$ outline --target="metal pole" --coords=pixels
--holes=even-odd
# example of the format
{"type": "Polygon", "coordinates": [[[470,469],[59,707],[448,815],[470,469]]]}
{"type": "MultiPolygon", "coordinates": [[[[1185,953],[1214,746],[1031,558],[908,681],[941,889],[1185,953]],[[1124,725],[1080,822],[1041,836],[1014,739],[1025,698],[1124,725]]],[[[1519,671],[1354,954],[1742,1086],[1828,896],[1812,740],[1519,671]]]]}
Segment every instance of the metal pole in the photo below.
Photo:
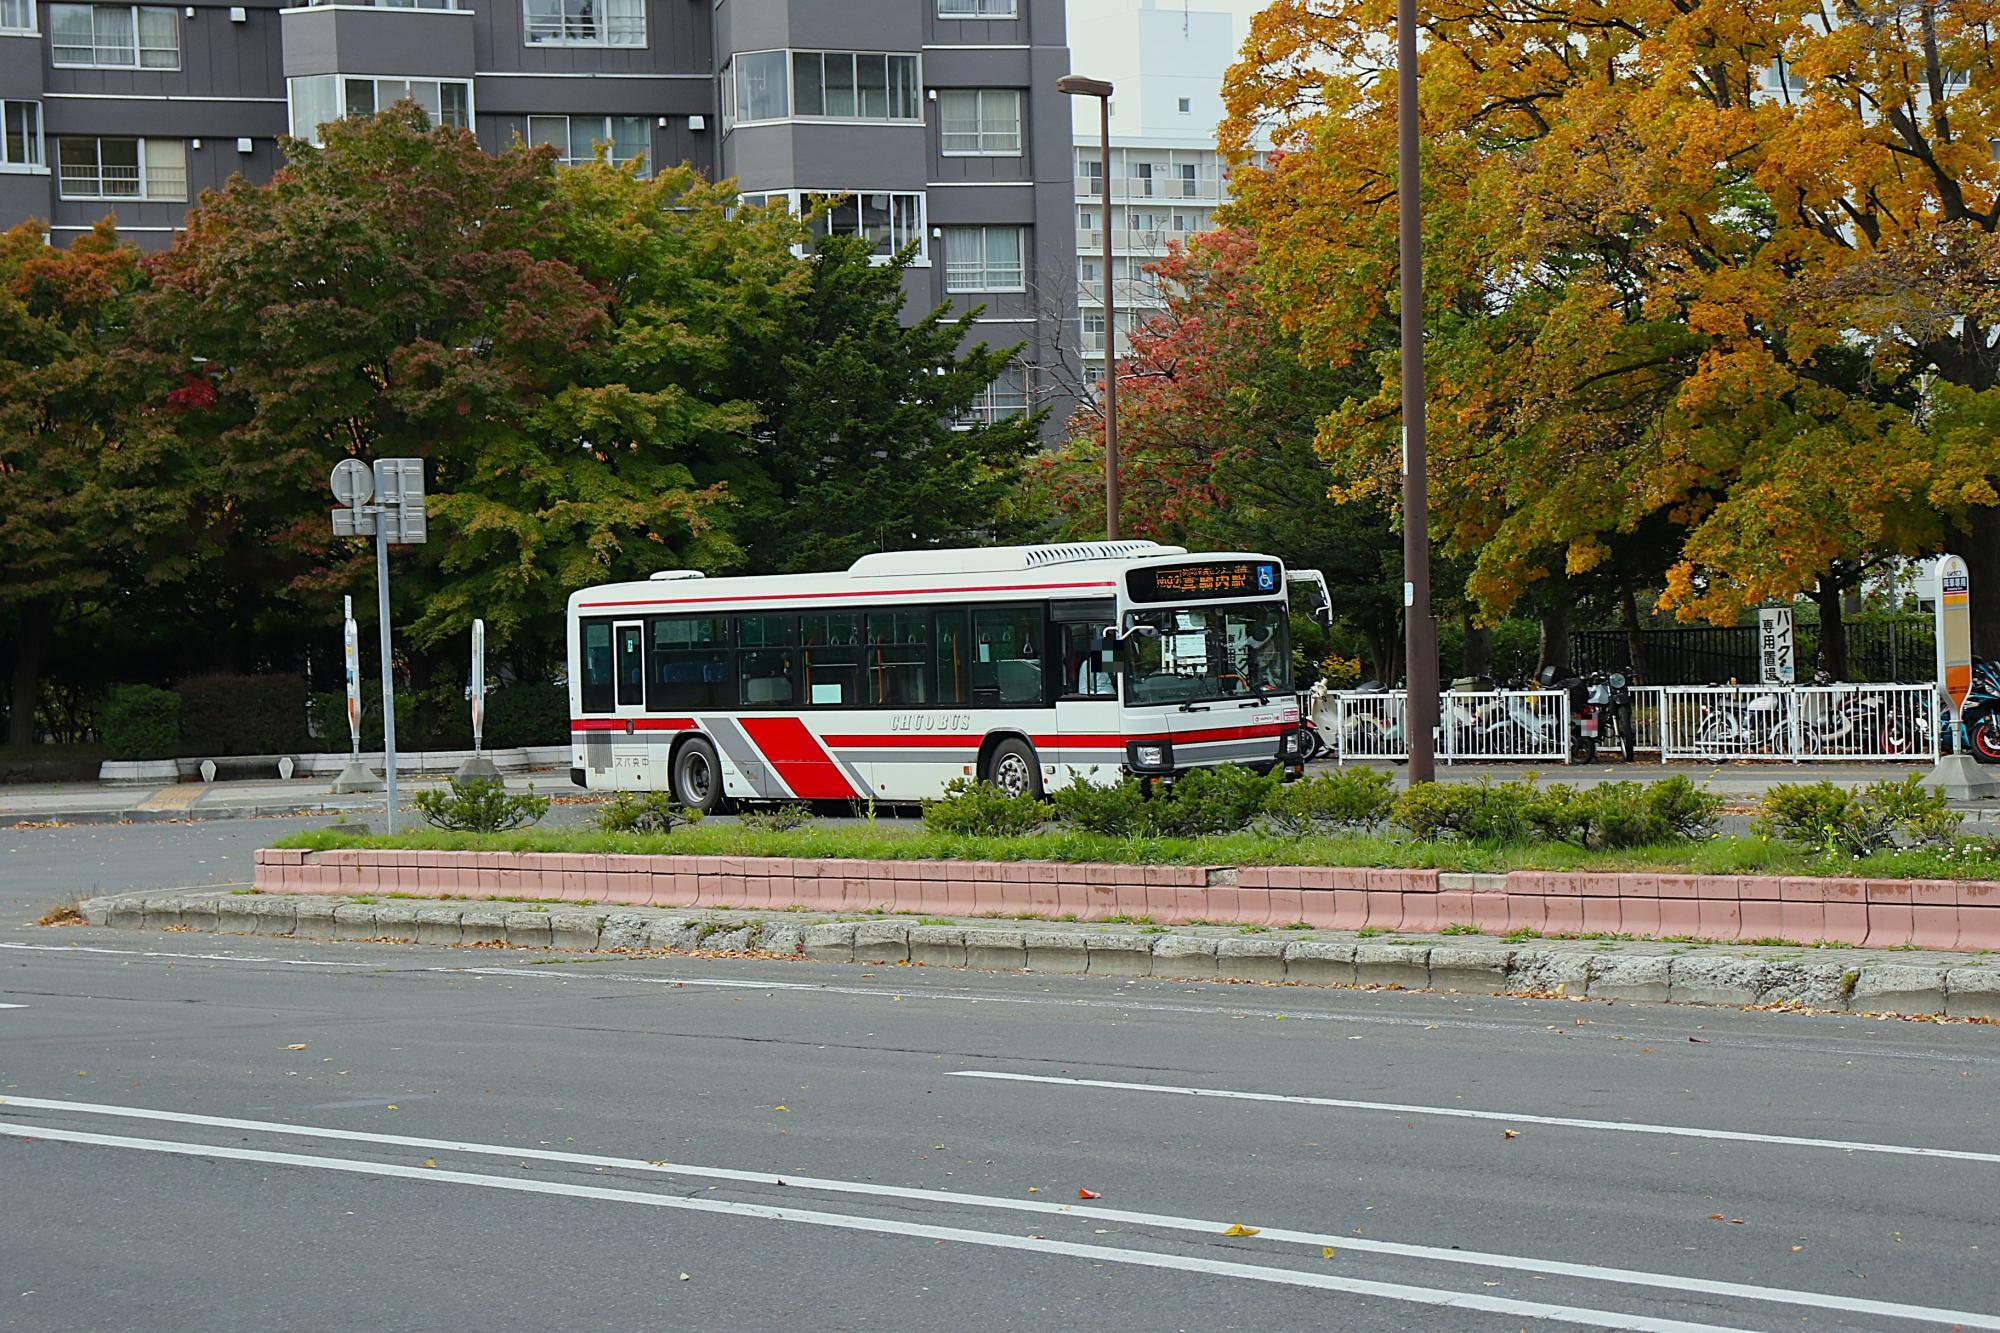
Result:
{"type": "Polygon", "coordinates": [[[376,534],[376,560],[378,579],[378,611],[381,666],[384,742],[386,833],[393,836],[396,831],[398,801],[395,722],[388,566],[388,521],[386,513],[377,515],[376,534]]]}
{"type": "Polygon", "coordinates": [[[1401,385],[1405,451],[1403,493],[1409,784],[1435,780],[1434,737],[1439,709],[1436,627],[1431,613],[1424,382],[1422,265],[1418,116],[1417,25],[1416,0],[1398,0],[1399,236],[1402,376],[1401,385]]]}
{"type": "Polygon", "coordinates": [[[1101,125],[1101,185],[1103,190],[1105,326],[1105,463],[1106,531],[1108,540],[1117,540],[1120,535],[1119,510],[1119,455],[1117,431],[1116,334],[1115,284],[1113,277],[1113,241],[1109,106],[1110,96],[1100,97],[1101,125]]]}

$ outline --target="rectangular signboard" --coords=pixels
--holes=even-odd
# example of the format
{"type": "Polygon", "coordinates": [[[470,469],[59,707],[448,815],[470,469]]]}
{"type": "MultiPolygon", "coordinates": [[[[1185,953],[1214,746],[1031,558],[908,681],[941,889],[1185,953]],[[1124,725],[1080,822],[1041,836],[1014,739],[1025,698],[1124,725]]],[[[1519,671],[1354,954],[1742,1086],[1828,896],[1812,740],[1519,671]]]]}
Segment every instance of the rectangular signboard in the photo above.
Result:
{"type": "Polygon", "coordinates": [[[1129,599],[1142,603],[1172,603],[1282,595],[1285,589],[1280,565],[1270,561],[1226,561],[1151,567],[1131,570],[1126,573],[1129,599]]]}
{"type": "Polygon", "coordinates": [[[1759,631],[1760,679],[1763,684],[1794,684],[1796,679],[1796,647],[1794,617],[1791,607],[1759,609],[1759,631]]]}
{"type": "Polygon", "coordinates": [[[1968,566],[1960,556],[1948,555],[1940,558],[1937,566],[1938,592],[1936,615],[1936,635],[1939,681],[1956,714],[1961,712],[1971,687],[1972,647],[1971,643],[1968,566]]]}

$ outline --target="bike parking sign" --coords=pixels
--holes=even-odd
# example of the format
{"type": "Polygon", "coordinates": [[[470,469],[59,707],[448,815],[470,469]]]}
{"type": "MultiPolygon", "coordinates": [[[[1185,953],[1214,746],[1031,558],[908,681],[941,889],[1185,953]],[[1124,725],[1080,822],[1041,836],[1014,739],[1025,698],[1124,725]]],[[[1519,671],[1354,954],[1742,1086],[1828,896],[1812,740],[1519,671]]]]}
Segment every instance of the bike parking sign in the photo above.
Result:
{"type": "Polygon", "coordinates": [[[1792,685],[1796,678],[1795,630],[1793,612],[1790,607],[1759,609],[1759,636],[1761,683],[1792,685]]]}

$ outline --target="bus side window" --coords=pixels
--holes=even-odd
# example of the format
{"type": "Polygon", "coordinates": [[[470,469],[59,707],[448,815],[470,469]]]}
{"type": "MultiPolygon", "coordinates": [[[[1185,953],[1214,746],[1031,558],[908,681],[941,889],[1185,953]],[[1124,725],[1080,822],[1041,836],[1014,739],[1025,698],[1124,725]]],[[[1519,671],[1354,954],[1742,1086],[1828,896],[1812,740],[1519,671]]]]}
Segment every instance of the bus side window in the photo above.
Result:
{"type": "Polygon", "coordinates": [[[860,614],[849,612],[801,616],[801,642],[806,681],[805,703],[812,707],[854,706],[864,701],[860,687],[861,673],[860,614]]]}
{"type": "Polygon", "coordinates": [[[877,705],[901,706],[922,705],[928,702],[928,650],[927,617],[920,611],[881,611],[867,614],[869,691],[867,701],[877,705]]]}
{"type": "Polygon", "coordinates": [[[970,671],[974,702],[1005,706],[1040,706],[1045,700],[1041,635],[1044,617],[1040,607],[983,607],[972,610],[973,652],[970,671]]]}
{"type": "Polygon", "coordinates": [[[796,618],[790,614],[774,615],[738,615],[735,621],[738,650],[737,672],[740,683],[740,705],[747,707],[791,707],[795,702],[794,665],[796,634],[796,618]]]}
{"type": "Polygon", "coordinates": [[[614,690],[611,624],[601,621],[583,622],[581,629],[581,689],[582,711],[586,713],[611,713],[614,709],[614,690]]]}
{"type": "Polygon", "coordinates": [[[733,696],[727,619],[719,617],[681,616],[651,620],[651,670],[648,677],[647,706],[650,712],[728,706],[733,696]]]}
{"type": "Polygon", "coordinates": [[[934,665],[936,686],[934,697],[938,704],[961,705],[969,703],[967,645],[967,617],[963,607],[933,612],[934,665]]]}
{"type": "Polygon", "coordinates": [[[617,701],[619,705],[642,705],[644,701],[645,666],[643,652],[643,628],[640,623],[615,625],[617,670],[617,701]]]}

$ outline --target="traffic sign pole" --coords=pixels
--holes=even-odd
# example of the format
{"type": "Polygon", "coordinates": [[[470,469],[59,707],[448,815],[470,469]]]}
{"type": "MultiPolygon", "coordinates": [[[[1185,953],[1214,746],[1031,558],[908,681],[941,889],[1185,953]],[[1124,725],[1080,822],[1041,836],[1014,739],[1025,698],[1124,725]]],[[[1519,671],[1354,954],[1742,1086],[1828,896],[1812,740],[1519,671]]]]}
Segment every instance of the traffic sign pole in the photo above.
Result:
{"type": "Polygon", "coordinates": [[[383,726],[384,730],[385,827],[388,835],[395,835],[398,810],[397,762],[388,566],[388,523],[378,521],[376,536],[376,561],[378,581],[378,608],[382,685],[383,726]]]}
{"type": "Polygon", "coordinates": [[[332,526],[335,537],[375,535],[378,590],[378,614],[382,683],[386,832],[395,833],[398,811],[397,764],[388,563],[389,544],[423,544],[427,539],[423,463],[419,458],[375,459],[372,466],[355,459],[344,459],[334,468],[331,480],[333,495],[345,507],[333,511],[332,526]]]}

